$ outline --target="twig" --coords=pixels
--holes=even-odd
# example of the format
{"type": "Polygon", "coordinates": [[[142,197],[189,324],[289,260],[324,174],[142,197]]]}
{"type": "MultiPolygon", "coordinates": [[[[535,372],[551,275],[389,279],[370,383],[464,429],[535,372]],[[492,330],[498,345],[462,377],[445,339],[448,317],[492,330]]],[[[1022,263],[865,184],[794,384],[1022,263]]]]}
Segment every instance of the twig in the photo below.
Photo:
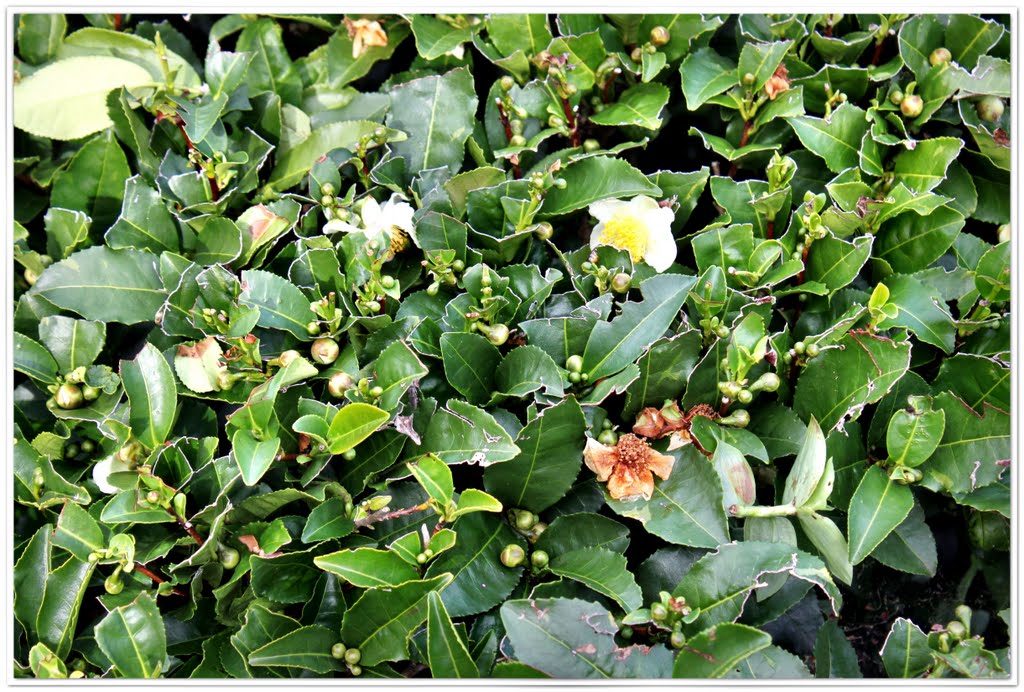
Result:
{"type": "Polygon", "coordinates": [[[562,96],[561,101],[566,122],[570,132],[571,144],[574,148],[581,146],[581,139],[578,127],[578,122],[567,97],[562,96]]]}
{"type": "Polygon", "coordinates": [[[379,522],[386,521],[409,515],[419,511],[423,511],[429,507],[429,501],[414,506],[399,510],[391,511],[387,511],[382,510],[374,513],[369,514],[365,517],[354,522],[355,528],[362,528],[371,526],[379,522]]]}
{"type": "MultiPolygon", "coordinates": [[[[744,123],[744,127],[738,149],[741,149],[747,145],[752,127],[752,121],[747,119],[744,123]]],[[[734,160],[730,166],[729,175],[730,177],[734,177],[738,171],[738,163],[734,160]]]]}
{"type": "MultiPolygon", "coordinates": [[[[136,571],[148,577],[158,585],[166,582],[166,580],[147,568],[139,562],[135,562],[134,565],[136,571]]],[[[186,594],[175,587],[172,587],[172,591],[175,595],[186,596],[186,594]]]]}
{"type": "Polygon", "coordinates": [[[174,509],[167,507],[166,510],[190,536],[196,543],[199,547],[203,547],[204,541],[201,537],[195,530],[192,524],[179,515],[177,513],[174,509]]]}
{"type": "MultiPolygon", "coordinates": [[[[507,139],[511,144],[511,140],[514,135],[512,131],[510,122],[503,103],[500,98],[496,98],[496,104],[498,108],[499,119],[505,131],[507,139]]],[[[518,157],[509,158],[513,168],[513,174],[516,179],[520,178],[521,174],[518,157]]]]}
{"type": "Polygon", "coordinates": [[[883,36],[881,40],[876,43],[872,59],[871,64],[876,66],[879,64],[882,54],[884,45],[887,37],[883,36]]]}

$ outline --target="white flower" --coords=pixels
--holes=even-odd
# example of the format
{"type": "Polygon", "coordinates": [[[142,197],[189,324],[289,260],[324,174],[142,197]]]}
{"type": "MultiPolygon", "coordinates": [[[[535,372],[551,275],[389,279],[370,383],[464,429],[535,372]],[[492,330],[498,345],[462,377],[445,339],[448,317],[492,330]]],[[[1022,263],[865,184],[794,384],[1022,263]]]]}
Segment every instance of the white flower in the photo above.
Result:
{"type": "Polygon", "coordinates": [[[110,455],[94,465],[92,474],[93,478],[100,490],[105,493],[112,494],[120,492],[123,489],[111,483],[108,479],[110,475],[117,473],[126,472],[131,470],[130,466],[116,457],[116,455],[110,455]]]}
{"type": "Polygon", "coordinates": [[[396,235],[404,234],[416,241],[413,219],[414,209],[398,195],[395,194],[381,206],[373,197],[367,197],[360,213],[362,228],[335,218],[325,224],[324,233],[347,232],[362,231],[369,241],[388,243],[395,239],[396,235]]]}
{"type": "Polygon", "coordinates": [[[656,200],[646,196],[637,196],[628,201],[611,199],[593,203],[589,207],[589,213],[599,221],[592,231],[590,246],[607,245],[629,251],[634,262],[643,261],[659,272],[665,271],[676,259],[677,249],[671,229],[674,214],[670,208],[660,206],[656,200]]]}

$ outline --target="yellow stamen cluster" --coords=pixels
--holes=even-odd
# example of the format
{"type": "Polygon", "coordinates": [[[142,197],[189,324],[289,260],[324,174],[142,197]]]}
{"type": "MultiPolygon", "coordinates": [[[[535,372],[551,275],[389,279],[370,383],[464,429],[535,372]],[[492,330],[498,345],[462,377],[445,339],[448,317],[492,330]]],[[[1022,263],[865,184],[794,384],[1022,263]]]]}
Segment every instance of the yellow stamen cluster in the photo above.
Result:
{"type": "Polygon", "coordinates": [[[389,230],[390,242],[388,257],[393,258],[408,247],[410,238],[408,234],[400,228],[396,226],[392,226],[389,230]]]}
{"type": "Polygon", "coordinates": [[[645,230],[639,221],[631,215],[624,213],[618,213],[605,223],[599,238],[599,243],[615,247],[629,251],[633,262],[641,261],[647,249],[647,242],[645,230]]]}

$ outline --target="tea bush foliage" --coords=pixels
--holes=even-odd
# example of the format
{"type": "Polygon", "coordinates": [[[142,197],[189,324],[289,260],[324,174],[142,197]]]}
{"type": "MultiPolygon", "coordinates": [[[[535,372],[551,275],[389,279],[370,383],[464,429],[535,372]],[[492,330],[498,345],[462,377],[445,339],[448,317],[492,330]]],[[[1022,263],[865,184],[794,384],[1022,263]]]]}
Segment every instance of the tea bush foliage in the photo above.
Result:
{"type": "Polygon", "coordinates": [[[1003,677],[1009,670],[1011,35],[1008,16],[940,15],[190,15],[31,14],[15,17],[14,393],[14,665],[17,676],[135,678],[497,677],[654,678],[1003,677]]]}

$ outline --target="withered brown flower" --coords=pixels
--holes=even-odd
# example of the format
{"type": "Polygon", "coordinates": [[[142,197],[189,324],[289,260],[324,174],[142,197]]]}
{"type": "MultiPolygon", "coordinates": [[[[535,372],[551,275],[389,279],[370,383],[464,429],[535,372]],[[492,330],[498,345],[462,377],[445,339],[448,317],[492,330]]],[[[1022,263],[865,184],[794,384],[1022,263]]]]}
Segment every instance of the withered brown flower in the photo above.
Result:
{"type": "Polygon", "coordinates": [[[788,78],[788,71],[784,64],[780,64],[772,76],[765,85],[764,89],[770,100],[775,100],[776,96],[790,88],[790,82],[788,78]]]}
{"type": "Polygon", "coordinates": [[[357,59],[366,52],[367,48],[374,46],[383,47],[388,46],[388,36],[378,21],[364,19],[352,20],[346,17],[343,21],[349,35],[353,40],[352,56],[357,59]]]}
{"type": "Polygon", "coordinates": [[[602,444],[589,437],[584,452],[584,460],[589,469],[595,472],[599,481],[608,483],[608,491],[612,498],[620,500],[641,496],[646,500],[650,500],[654,487],[654,482],[652,472],[664,480],[669,478],[675,459],[671,456],[662,454],[652,449],[645,440],[631,433],[626,433],[619,437],[617,444],[613,447],[602,444]]]}

